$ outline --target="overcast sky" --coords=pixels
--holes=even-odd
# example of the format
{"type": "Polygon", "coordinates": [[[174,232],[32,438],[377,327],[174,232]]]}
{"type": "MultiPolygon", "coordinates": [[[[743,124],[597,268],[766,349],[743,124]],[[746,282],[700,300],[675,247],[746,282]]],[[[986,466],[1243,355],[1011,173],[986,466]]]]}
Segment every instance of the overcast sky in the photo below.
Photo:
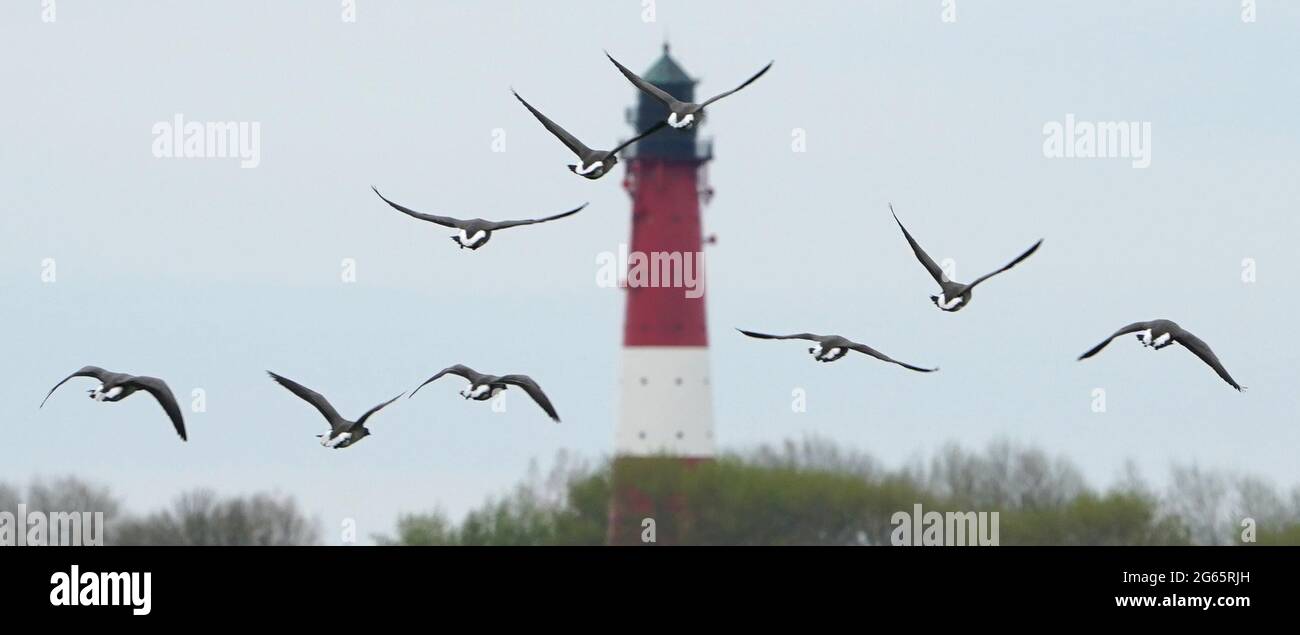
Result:
{"type": "Polygon", "coordinates": [[[334,1],[188,3],[57,1],[54,23],[43,22],[40,0],[1,4],[0,114],[0,481],[72,474],[111,486],[137,512],[156,508],[190,487],[290,493],[323,522],[325,542],[337,542],[340,521],[354,517],[362,536],[389,531],[398,512],[441,508],[457,517],[566,448],[594,460],[613,450],[623,292],[596,286],[597,256],[628,240],[630,203],[617,174],[591,183],[567,172],[572,156],[509,96],[510,86],[593,146],[630,136],[623,111],[637,96],[600,51],[642,71],[658,57],[664,37],[703,95],[727,90],[773,59],[773,70],[746,90],[713,106],[701,134],[716,139],[705,231],[718,235],[707,266],[717,440],[729,450],[818,434],[898,465],[952,441],[974,449],[1003,438],[1070,457],[1096,485],[1109,484],[1129,458],[1158,483],[1172,464],[1196,464],[1300,483],[1296,344],[1286,329],[1297,314],[1298,84],[1300,5],[1261,0],[1250,24],[1236,0],[1061,3],[957,0],[957,21],[943,21],[943,2],[656,2],[651,23],[642,2],[358,2],[354,24],[334,1]],[[322,417],[264,376],[269,368],[322,392],[350,418],[454,362],[537,377],[565,419],[557,426],[516,394],[505,414],[458,398],[458,382],[438,383],[374,416],[371,439],[343,452],[321,449],[322,417]],[[195,387],[207,392],[207,412],[187,414],[191,442],[182,444],[146,394],[109,406],[85,399],[91,380],[70,383],[41,410],[35,408],[53,383],[85,364],[165,378],[186,405],[195,387]],[[156,159],[153,126],[178,114],[191,121],[258,122],[261,164],[241,170],[238,159],[156,159]],[[1045,158],[1044,124],[1077,120],[1150,123],[1151,166],[1136,170],[1128,159],[1045,158]],[[887,210],[890,202],[932,257],[956,261],[958,279],[971,280],[1046,238],[1036,256],[977,289],[970,309],[945,315],[927,300],[937,287],[912,256],[887,210]],[[1172,318],[1207,341],[1247,392],[1238,394],[1179,346],[1154,354],[1127,337],[1083,364],[1074,359],[1120,325],[1148,318],[1172,318]],[[408,207],[470,217],[523,218],[592,202],[579,216],[500,234],[478,253],[455,249],[448,230],[401,216],[373,196],[371,183],[408,207]],[[906,361],[943,368],[927,376],[858,356],[818,365],[796,343],[749,341],[734,328],[841,333],[906,361]],[[791,412],[791,391],[807,390],[808,412],[791,412]],[[341,262],[355,259],[357,282],[341,282],[341,262]],[[1106,390],[1106,413],[1093,413],[1094,388],[1106,390]],[[796,128],[806,133],[806,153],[791,150],[796,128]],[[1255,262],[1255,283],[1242,282],[1244,259],[1255,262]],[[505,152],[492,152],[495,129],[504,130],[505,152]],[[57,281],[42,281],[52,258],[57,281]]]}

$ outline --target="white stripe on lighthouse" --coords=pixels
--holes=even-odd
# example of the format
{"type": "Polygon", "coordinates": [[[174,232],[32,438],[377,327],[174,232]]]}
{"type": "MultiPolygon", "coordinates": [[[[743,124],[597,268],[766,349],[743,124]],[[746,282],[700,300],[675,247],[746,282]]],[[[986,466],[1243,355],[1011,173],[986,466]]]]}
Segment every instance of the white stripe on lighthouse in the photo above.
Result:
{"type": "Polygon", "coordinates": [[[620,411],[615,447],[616,455],[625,456],[665,455],[679,457],[711,457],[714,453],[713,420],[708,347],[633,347],[623,348],[620,411]]]}

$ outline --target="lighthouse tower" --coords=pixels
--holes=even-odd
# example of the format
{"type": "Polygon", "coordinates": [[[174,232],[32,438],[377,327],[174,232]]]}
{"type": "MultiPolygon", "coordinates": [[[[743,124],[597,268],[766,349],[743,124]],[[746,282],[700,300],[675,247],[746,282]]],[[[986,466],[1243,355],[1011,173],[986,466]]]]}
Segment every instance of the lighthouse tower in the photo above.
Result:
{"type": "MultiPolygon", "coordinates": [[[[624,186],[632,200],[631,239],[625,287],[626,303],[620,384],[620,402],[615,445],[614,484],[608,539],[611,544],[641,544],[647,534],[646,518],[653,521],[657,543],[672,542],[689,512],[680,498],[662,489],[696,462],[711,458],[714,452],[711,383],[708,347],[700,207],[711,195],[705,167],[711,156],[711,146],[696,137],[696,128],[680,130],[668,128],[628,148],[624,186]]],[[[662,57],[641,77],[682,100],[692,101],[695,83],[672,58],[665,43],[662,57]]],[[[640,132],[667,118],[667,107],[651,96],[638,92],[638,104],[628,112],[628,120],[640,132]]]]}

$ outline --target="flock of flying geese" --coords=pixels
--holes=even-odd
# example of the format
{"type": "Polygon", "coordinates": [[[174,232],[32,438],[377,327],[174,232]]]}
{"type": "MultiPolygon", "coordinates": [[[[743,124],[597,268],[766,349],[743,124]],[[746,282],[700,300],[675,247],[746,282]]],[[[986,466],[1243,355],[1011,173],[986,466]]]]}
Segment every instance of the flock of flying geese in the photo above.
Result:
{"type": "MultiPolygon", "coordinates": [[[[686,131],[703,121],[705,107],[750,85],[772,68],[771,62],[737,87],[700,102],[684,102],[641,78],[606,53],[610,61],[635,87],[666,105],[669,114],[665,119],[609,150],[592,150],[511,90],[518,101],[552,134],[579,158],[567,168],[585,179],[594,180],[608,174],[618,162],[617,153],[632,144],[668,127],[686,131]]],[[[181,408],[167,383],[160,378],[112,372],[96,366],[85,366],[57,383],[41,402],[41,408],[58,388],[73,378],[92,378],[100,385],[87,391],[92,400],[114,403],[142,390],[153,396],[160,404],[183,441],[188,439],[181,408]]],[[[1116,337],[1133,333],[1142,345],[1157,350],[1178,342],[1202,360],[1236,391],[1244,390],[1230,375],[1207,344],[1172,321],[1161,319],[1134,323],[1121,328],[1077,359],[1082,360],[1097,354],[1116,337]]],[[[521,388],[554,422],[560,422],[559,414],[537,382],[526,375],[510,374],[499,376],[480,373],[464,365],[458,364],[442,369],[411,391],[408,399],[426,385],[446,375],[457,375],[470,383],[460,394],[467,400],[488,401],[511,386],[521,388]]],[[[354,421],[343,418],[324,396],[288,378],[268,371],[272,380],[311,405],[326,419],[330,432],[318,436],[323,446],[336,449],[349,447],[372,433],[364,426],[371,416],[407,394],[403,393],[371,408],[354,421]]],[[[554,215],[536,219],[501,221],[456,218],[418,212],[390,200],[371,187],[386,204],[411,217],[460,231],[450,238],[462,249],[478,250],[490,240],[493,231],[548,222],[578,214],[587,204],[554,215]]],[[[1024,261],[1041,247],[1042,239],[1006,265],[967,284],[951,281],[933,259],[925,252],[894,213],[894,218],[917,259],[940,286],[940,292],[929,299],[944,312],[956,312],[970,304],[974,287],[1024,261]]],[[[924,368],[901,362],[867,346],[838,335],[801,334],[775,335],[737,329],[746,336],[761,339],[813,341],[817,346],[807,349],[818,362],[834,362],[854,351],[919,372],[935,372],[939,368],[924,368]]]]}
{"type": "MultiPolygon", "coordinates": [[[[1133,333],[1143,346],[1158,350],[1175,343],[1181,344],[1208,365],[1230,386],[1240,392],[1245,388],[1234,380],[1207,344],[1199,338],[1170,320],[1158,319],[1133,323],[1121,328],[1078,358],[1081,361],[1095,355],[1117,337],[1133,333]]],[[[940,286],[940,293],[929,298],[940,309],[946,312],[957,312],[970,303],[974,287],[994,276],[1010,269],[1036,252],[1042,243],[1041,239],[1020,255],[1006,265],[967,284],[952,281],[916,241],[894,214],[894,218],[918,260],[940,286]]],[[[837,335],[820,335],[809,333],[786,335],[773,335],[738,329],[742,334],[759,339],[795,339],[816,342],[819,346],[807,349],[818,362],[833,362],[854,351],[919,372],[934,372],[939,368],[923,368],[898,361],[870,347],[837,335]]]]}

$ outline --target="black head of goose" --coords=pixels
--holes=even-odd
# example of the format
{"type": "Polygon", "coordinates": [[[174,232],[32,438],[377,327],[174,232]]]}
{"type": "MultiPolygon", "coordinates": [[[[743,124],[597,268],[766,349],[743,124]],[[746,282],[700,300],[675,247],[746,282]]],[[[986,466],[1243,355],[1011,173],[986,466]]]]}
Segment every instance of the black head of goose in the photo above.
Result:
{"type": "Polygon", "coordinates": [[[494,231],[520,226],[547,222],[573,215],[585,208],[587,203],[565,212],[537,219],[502,221],[490,221],[478,218],[465,220],[449,217],[417,212],[387,199],[372,185],[372,190],[391,207],[413,218],[460,230],[459,234],[450,238],[463,249],[477,250],[488,243],[494,231]]]}
{"type": "MultiPolygon", "coordinates": [[[[705,107],[743,89],[765,74],[772,66],[774,62],[770,62],[759,71],[737,87],[714,96],[699,103],[682,101],[626,68],[606,51],[606,56],[616,67],[635,87],[663,103],[667,108],[669,113],[665,123],[676,129],[683,130],[689,129],[697,125],[703,120],[705,107]]],[[[665,44],[665,54],[667,49],[665,44]]]]}
{"type": "Polygon", "coordinates": [[[1212,368],[1221,379],[1238,391],[1243,391],[1246,387],[1238,384],[1231,376],[1208,345],[1202,340],[1169,319],[1159,319],[1149,321],[1135,322],[1119,329],[1103,341],[1078,357],[1079,362],[1097,354],[1115,338],[1132,332],[1141,344],[1154,350],[1159,350],[1176,343],[1180,344],[1212,368]]]}
{"type": "Polygon", "coordinates": [[[567,165],[571,172],[590,180],[595,180],[610,172],[618,162],[617,153],[632,144],[664,128],[667,123],[661,122],[627,140],[610,150],[594,150],[588,147],[571,134],[533,107],[516,92],[512,91],[514,95],[533,115],[544,127],[556,137],[578,157],[580,163],[567,165]]]}
{"type": "Polygon", "coordinates": [[[499,376],[480,373],[462,364],[456,364],[440,371],[425,381],[410,393],[410,398],[426,385],[448,374],[457,375],[469,381],[469,387],[459,392],[466,400],[487,401],[496,396],[510,386],[522,388],[537,405],[541,407],[552,420],[559,423],[560,417],[548,397],[534,380],[525,375],[514,374],[499,376]]]}
{"type": "Polygon", "coordinates": [[[926,253],[914,239],[895,214],[891,203],[890,210],[916,257],[942,289],[940,294],[930,296],[931,301],[944,312],[956,312],[968,305],[971,299],[973,287],[1000,273],[1007,271],[1033,254],[1041,246],[1043,239],[1039,240],[1026,251],[1009,263],[997,270],[979,277],[969,284],[960,283],[950,280],[940,267],[926,253]]]}
{"type": "Polygon", "coordinates": [[[368,410],[355,421],[346,420],[337,411],[322,395],[271,371],[266,371],[273,380],[316,408],[325,418],[330,428],[329,434],[316,435],[320,440],[322,446],[335,449],[350,447],[372,433],[364,424],[373,414],[400,398],[401,394],[368,410]]]}
{"type": "Polygon", "coordinates": [[[868,346],[853,341],[838,335],[820,335],[809,333],[800,333],[788,335],[772,335],[740,329],[736,329],[741,333],[752,338],[778,340],[798,339],[815,342],[819,346],[809,348],[808,351],[816,361],[829,363],[841,359],[851,351],[856,351],[886,362],[893,363],[908,369],[920,372],[935,372],[939,368],[924,368],[911,365],[894,359],[868,346]]]}
{"type": "Polygon", "coordinates": [[[57,383],[47,394],[40,407],[43,407],[55,390],[71,379],[79,377],[87,377],[97,379],[100,383],[99,387],[88,390],[90,399],[101,402],[118,402],[138,391],[143,390],[151,394],[159,403],[171,421],[177,433],[184,442],[188,439],[181,410],[175,397],[168,385],[162,380],[154,377],[140,376],[111,372],[96,366],[85,366],[57,383]]]}

